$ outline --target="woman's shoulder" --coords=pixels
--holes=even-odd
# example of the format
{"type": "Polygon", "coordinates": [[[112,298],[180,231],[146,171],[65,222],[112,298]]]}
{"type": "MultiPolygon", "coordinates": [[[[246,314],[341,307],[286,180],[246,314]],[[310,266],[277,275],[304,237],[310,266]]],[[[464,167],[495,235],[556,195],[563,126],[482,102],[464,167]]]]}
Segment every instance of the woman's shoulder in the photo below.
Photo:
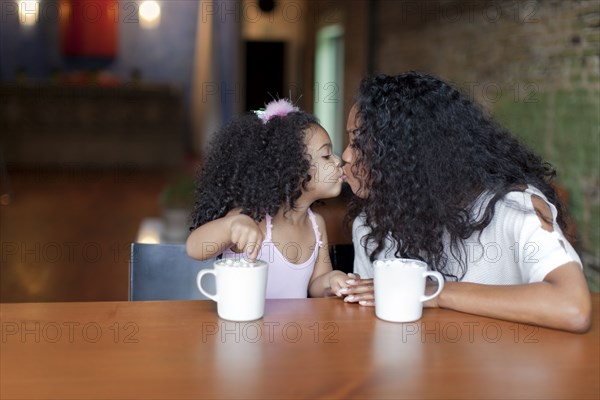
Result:
{"type": "Polygon", "coordinates": [[[513,232],[515,237],[521,236],[526,232],[533,232],[538,229],[541,228],[548,232],[559,230],[557,220],[558,212],[556,206],[548,200],[541,190],[533,186],[530,185],[521,187],[507,193],[496,202],[493,217],[490,224],[493,228],[513,232]]]}
{"type": "Polygon", "coordinates": [[[367,225],[366,220],[366,216],[364,212],[359,214],[353,219],[352,223],[352,227],[353,235],[357,233],[358,232],[362,232],[363,234],[369,231],[370,231],[370,229],[367,225]]]}
{"type": "Polygon", "coordinates": [[[525,185],[516,188],[503,196],[499,202],[500,207],[504,207],[517,212],[532,212],[550,214],[550,218],[556,218],[556,208],[547,198],[541,190],[534,186],[529,185],[525,185]]]}
{"type": "MultiPolygon", "coordinates": [[[[552,227],[555,223],[557,215],[556,208],[546,197],[540,190],[535,187],[526,185],[514,187],[514,188],[497,199],[493,205],[493,215],[491,220],[485,230],[488,234],[493,231],[496,234],[506,234],[506,232],[513,232],[517,237],[526,225],[539,225],[539,221],[548,222],[552,227]]],[[[483,217],[491,202],[497,194],[490,191],[484,191],[473,204],[472,212],[475,219],[478,220],[483,217]]]]}
{"type": "Polygon", "coordinates": [[[353,226],[358,226],[366,224],[366,216],[364,212],[360,212],[353,220],[353,226]]]}

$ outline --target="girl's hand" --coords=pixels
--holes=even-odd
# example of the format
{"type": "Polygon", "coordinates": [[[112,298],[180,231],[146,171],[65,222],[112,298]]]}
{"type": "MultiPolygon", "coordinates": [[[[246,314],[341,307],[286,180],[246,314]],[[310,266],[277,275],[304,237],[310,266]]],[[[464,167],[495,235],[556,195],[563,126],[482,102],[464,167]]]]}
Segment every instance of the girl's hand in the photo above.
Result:
{"type": "Polygon", "coordinates": [[[350,276],[339,270],[334,270],[329,273],[328,285],[330,293],[340,298],[342,295],[341,291],[349,286],[346,282],[350,276]]]}
{"type": "Polygon", "coordinates": [[[257,223],[250,217],[244,214],[238,214],[232,216],[229,224],[230,240],[233,244],[234,251],[246,253],[250,261],[255,261],[258,256],[262,243],[264,239],[264,235],[257,223]]]}
{"type": "Polygon", "coordinates": [[[361,279],[359,275],[350,273],[348,277],[352,279],[346,280],[347,287],[340,289],[341,294],[346,296],[344,299],[345,302],[351,302],[356,303],[357,301],[360,305],[367,306],[375,306],[373,279],[361,279]]]}

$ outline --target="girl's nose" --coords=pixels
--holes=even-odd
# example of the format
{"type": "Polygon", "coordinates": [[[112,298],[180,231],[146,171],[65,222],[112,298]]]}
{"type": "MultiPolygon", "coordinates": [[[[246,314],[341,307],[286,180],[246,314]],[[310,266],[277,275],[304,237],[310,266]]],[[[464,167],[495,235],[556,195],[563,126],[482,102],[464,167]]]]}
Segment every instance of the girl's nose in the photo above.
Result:
{"type": "Polygon", "coordinates": [[[342,161],[341,157],[336,154],[334,154],[334,156],[336,160],[336,166],[341,167],[343,165],[343,161],[342,161]]]}

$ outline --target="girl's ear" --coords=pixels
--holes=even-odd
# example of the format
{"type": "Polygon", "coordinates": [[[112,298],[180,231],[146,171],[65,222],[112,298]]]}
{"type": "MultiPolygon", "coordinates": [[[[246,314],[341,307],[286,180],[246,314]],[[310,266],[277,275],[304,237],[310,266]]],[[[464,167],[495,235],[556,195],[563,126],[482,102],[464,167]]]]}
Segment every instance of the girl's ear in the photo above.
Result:
{"type": "Polygon", "coordinates": [[[307,186],[308,184],[313,178],[309,171],[306,171],[301,178],[300,181],[301,186],[302,190],[307,190],[307,186]]]}

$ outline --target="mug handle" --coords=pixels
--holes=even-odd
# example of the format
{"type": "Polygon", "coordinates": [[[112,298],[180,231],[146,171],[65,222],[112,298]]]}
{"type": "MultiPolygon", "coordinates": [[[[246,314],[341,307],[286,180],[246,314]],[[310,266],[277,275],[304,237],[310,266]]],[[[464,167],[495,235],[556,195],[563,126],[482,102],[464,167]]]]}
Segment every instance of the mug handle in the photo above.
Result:
{"type": "Polygon", "coordinates": [[[212,300],[216,302],[218,301],[218,298],[216,292],[215,294],[211,294],[204,290],[202,286],[202,277],[207,274],[211,274],[215,276],[215,280],[216,278],[216,273],[215,269],[203,269],[198,273],[197,278],[197,286],[200,292],[207,297],[212,300]]]}
{"type": "Polygon", "coordinates": [[[437,280],[438,284],[438,288],[434,294],[427,296],[423,295],[419,301],[424,302],[434,298],[439,295],[442,290],[444,286],[444,281],[443,277],[439,272],[435,271],[426,271],[423,273],[424,277],[430,276],[435,278],[437,280]]]}

